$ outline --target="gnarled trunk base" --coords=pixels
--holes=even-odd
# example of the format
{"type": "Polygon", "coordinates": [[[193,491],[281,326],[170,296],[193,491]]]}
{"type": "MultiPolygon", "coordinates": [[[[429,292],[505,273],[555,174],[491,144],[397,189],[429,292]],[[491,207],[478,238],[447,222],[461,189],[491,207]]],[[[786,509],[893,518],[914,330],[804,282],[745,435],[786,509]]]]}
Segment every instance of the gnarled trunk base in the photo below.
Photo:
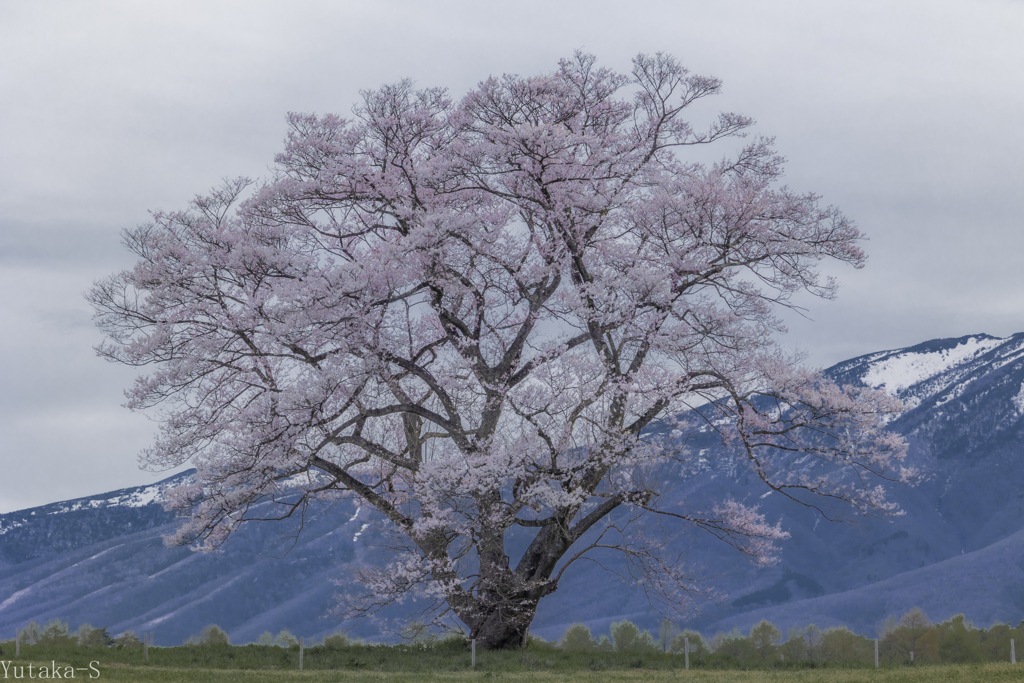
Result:
{"type": "Polygon", "coordinates": [[[471,637],[476,639],[478,648],[489,650],[511,650],[518,649],[525,645],[530,626],[535,616],[536,608],[536,603],[524,605],[518,605],[514,611],[506,604],[481,617],[475,625],[471,637]]]}

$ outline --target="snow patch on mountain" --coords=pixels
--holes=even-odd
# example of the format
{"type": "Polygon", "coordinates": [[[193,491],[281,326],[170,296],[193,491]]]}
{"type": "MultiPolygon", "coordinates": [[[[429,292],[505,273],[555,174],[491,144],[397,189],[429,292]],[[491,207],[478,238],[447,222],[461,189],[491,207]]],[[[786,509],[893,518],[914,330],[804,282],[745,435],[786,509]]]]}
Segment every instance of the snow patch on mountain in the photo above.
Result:
{"type": "Polygon", "coordinates": [[[152,485],[126,494],[104,499],[88,499],[75,501],[72,505],[57,508],[48,512],[48,514],[60,514],[92,508],[93,509],[118,506],[123,507],[141,507],[163,501],[166,487],[159,485],[152,485]]]}
{"type": "Polygon", "coordinates": [[[196,591],[201,593],[195,598],[174,610],[163,615],[152,619],[141,625],[145,629],[152,628],[181,612],[197,604],[207,602],[230,587],[244,577],[240,575],[232,578],[225,583],[208,592],[196,591]]]}
{"type": "Polygon", "coordinates": [[[18,591],[14,593],[0,604],[0,611],[4,610],[7,607],[12,604],[16,601],[21,597],[29,592],[33,588],[30,585],[29,587],[18,591]]]}
{"type": "Polygon", "coordinates": [[[929,352],[910,352],[892,356],[870,364],[869,368],[863,377],[863,382],[870,387],[883,390],[890,395],[896,396],[899,392],[945,372],[957,365],[974,358],[1004,343],[1005,339],[971,337],[952,348],[929,352]]]}
{"type": "Polygon", "coordinates": [[[1018,415],[1024,415],[1024,384],[1022,384],[1020,390],[1013,399],[1014,404],[1018,415]]]}
{"type": "Polygon", "coordinates": [[[1024,357],[1024,340],[1019,338],[1008,340],[999,351],[996,358],[988,363],[991,371],[997,370],[1007,365],[1024,357]]]}
{"type": "Polygon", "coordinates": [[[151,580],[159,577],[167,572],[176,571],[180,570],[182,566],[188,563],[193,562],[199,558],[200,554],[190,554],[184,558],[167,566],[153,574],[149,575],[147,578],[151,580]]]}
{"type": "Polygon", "coordinates": [[[14,521],[9,522],[5,525],[3,520],[0,518],[0,536],[15,528],[22,527],[25,520],[22,520],[22,522],[14,521]]]}

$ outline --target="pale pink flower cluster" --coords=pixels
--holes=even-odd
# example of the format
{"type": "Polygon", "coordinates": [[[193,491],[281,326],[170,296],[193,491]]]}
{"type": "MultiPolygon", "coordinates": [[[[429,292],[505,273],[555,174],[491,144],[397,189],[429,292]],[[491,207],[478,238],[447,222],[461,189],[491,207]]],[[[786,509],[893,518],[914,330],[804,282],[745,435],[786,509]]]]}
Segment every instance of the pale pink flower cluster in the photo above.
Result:
{"type": "MultiPolygon", "coordinates": [[[[369,583],[381,596],[429,581],[473,632],[499,646],[521,630],[524,617],[496,617],[499,602],[529,615],[617,510],[661,514],[650,470],[676,454],[679,440],[644,437],[649,424],[709,402],[714,425],[771,488],[805,501],[838,501],[865,512],[890,510],[876,480],[911,478],[900,466],[904,445],[880,426],[900,406],[880,392],[837,387],[781,355],[771,338],[782,327],[772,313],[800,289],[829,298],[836,284],[817,273],[822,258],[862,265],[861,234],[838,210],[779,185],[783,165],[768,139],[756,138],[711,167],[687,160],[687,147],[743,135],[751,120],[728,112],[700,131],[682,116],[691,104],[719,91],[718,80],[692,75],[668,55],[638,56],[629,75],[597,67],[593,58],[579,53],[548,75],[490,78],[456,103],[441,89],[416,89],[407,81],[365,93],[352,118],[295,114],[273,178],[263,182],[232,181],[180,212],[154,214],[152,222],[125,233],[138,265],[97,284],[90,296],[107,339],[101,354],[148,370],[129,393],[129,406],[160,411],[162,435],[143,459],[156,468],[194,461],[198,480],[171,499],[187,519],[172,542],[219,546],[244,519],[297,515],[311,500],[348,495],[377,510],[408,543],[411,552],[369,583]],[[532,538],[523,557],[509,558],[504,543],[513,532],[532,538]],[[793,453],[809,455],[822,467],[792,470],[793,453]]],[[[784,533],[738,503],[724,501],[706,514],[677,518],[719,534],[761,563],[784,533]]],[[[663,547],[653,542],[637,555],[647,567],[668,567],[663,547]]]]}

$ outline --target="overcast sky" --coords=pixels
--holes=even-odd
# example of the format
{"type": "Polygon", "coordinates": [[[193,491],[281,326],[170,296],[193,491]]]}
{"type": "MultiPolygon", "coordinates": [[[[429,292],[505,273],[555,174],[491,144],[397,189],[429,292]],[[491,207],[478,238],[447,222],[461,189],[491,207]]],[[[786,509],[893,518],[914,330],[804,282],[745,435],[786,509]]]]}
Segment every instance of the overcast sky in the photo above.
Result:
{"type": "Polygon", "coordinates": [[[0,512],[152,482],[168,475],[141,471],[135,458],[155,433],[151,422],[120,407],[134,372],[96,359],[92,347],[101,340],[82,295],[94,281],[132,264],[119,242],[120,230],[146,221],[150,210],[179,208],[227,176],[263,177],[282,143],[286,111],[349,113],[359,91],[410,76],[423,86],[445,86],[457,97],[490,74],[546,72],[579,47],[598,56],[602,64],[625,71],[636,52],[670,51],[694,72],[723,79],[723,93],[705,106],[751,115],[787,158],[787,184],[840,207],[869,235],[870,264],[862,270],[836,270],[843,286],[835,302],[808,301],[808,319],[793,318],[786,343],[806,351],[812,364],[822,366],[873,351],[980,332],[1003,336],[1024,330],[1024,169],[1024,3],[1019,0],[902,1],[567,1],[227,1],[172,2],[5,0],[0,4],[0,485],[0,512]]]}

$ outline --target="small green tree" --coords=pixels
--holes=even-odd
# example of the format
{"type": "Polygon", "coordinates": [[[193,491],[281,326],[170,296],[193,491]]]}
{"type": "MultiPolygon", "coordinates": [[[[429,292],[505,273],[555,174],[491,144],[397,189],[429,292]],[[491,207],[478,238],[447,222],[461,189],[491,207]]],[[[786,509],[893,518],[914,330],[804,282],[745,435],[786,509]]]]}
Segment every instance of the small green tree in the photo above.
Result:
{"type": "Polygon", "coordinates": [[[592,636],[590,629],[585,625],[581,623],[576,623],[569,626],[564,633],[559,645],[563,650],[580,652],[583,651],[592,651],[597,649],[597,644],[592,636]]]}
{"type": "Polygon", "coordinates": [[[350,642],[346,634],[340,632],[336,632],[324,637],[322,645],[325,649],[334,650],[338,650],[343,649],[349,646],[350,642]]]}
{"type": "Polygon", "coordinates": [[[797,627],[793,627],[788,630],[787,639],[780,647],[780,654],[783,659],[791,661],[800,661],[808,659],[808,651],[803,629],[797,627]]]}
{"type": "Polygon", "coordinates": [[[670,646],[669,653],[676,655],[685,655],[685,647],[688,641],[690,651],[690,661],[692,665],[702,664],[707,658],[710,652],[702,637],[698,632],[690,630],[686,630],[675,635],[670,646]]]}
{"type": "Polygon", "coordinates": [[[109,634],[106,627],[100,628],[93,628],[88,622],[80,625],[74,636],[79,646],[86,647],[109,647],[113,645],[115,641],[109,634]]]}
{"type": "MultiPolygon", "coordinates": [[[[1021,644],[1024,633],[1019,629],[1015,629],[1008,624],[1001,624],[997,623],[988,629],[979,629],[980,644],[984,661],[999,662],[1010,661],[1010,640],[1014,639],[1016,644],[1021,644]]],[[[940,636],[940,649],[941,647],[941,634],[940,636]]]]}
{"type": "Polygon", "coordinates": [[[39,645],[52,646],[69,645],[74,643],[75,639],[69,635],[68,623],[55,618],[47,624],[41,631],[37,641],[39,645]]]}
{"type": "Polygon", "coordinates": [[[856,662],[869,663],[873,658],[873,644],[866,637],[855,634],[844,626],[827,629],[822,633],[821,644],[821,657],[829,661],[852,663],[856,662]]]}
{"type": "Polygon", "coordinates": [[[621,652],[628,652],[636,649],[640,640],[640,629],[634,624],[626,619],[620,622],[613,622],[609,628],[611,639],[614,644],[615,650],[621,652]]]}
{"type": "Polygon", "coordinates": [[[718,633],[712,640],[710,644],[713,651],[714,658],[728,664],[742,663],[752,661],[757,658],[757,654],[753,647],[751,640],[743,635],[737,628],[728,633],[718,633]]]}
{"type": "Polygon", "coordinates": [[[257,645],[266,646],[274,646],[274,637],[272,633],[268,631],[264,631],[259,637],[256,642],[257,645]]]}
{"type": "Polygon", "coordinates": [[[821,630],[814,623],[802,629],[795,627],[789,629],[786,642],[781,645],[779,652],[787,660],[799,661],[804,660],[814,660],[822,658],[822,643],[823,635],[821,630]]]}
{"type": "Polygon", "coordinates": [[[197,640],[199,645],[229,645],[231,640],[225,631],[215,624],[210,624],[202,630],[197,640]]]}
{"type": "Polygon", "coordinates": [[[114,646],[121,648],[141,648],[143,644],[141,639],[132,630],[128,630],[123,633],[114,639],[114,646]]]}
{"type": "Polygon", "coordinates": [[[641,632],[638,626],[627,620],[610,624],[611,639],[614,644],[614,650],[621,652],[639,652],[656,650],[653,638],[648,631],[641,632]]]}
{"type": "Polygon", "coordinates": [[[898,619],[894,616],[887,617],[879,630],[880,641],[879,646],[880,657],[891,663],[897,661],[938,661],[938,632],[921,609],[914,607],[898,619]]]}
{"type": "Polygon", "coordinates": [[[891,664],[895,662],[899,654],[896,632],[899,627],[899,621],[895,616],[889,615],[878,628],[877,634],[879,641],[879,656],[880,660],[891,664]]]}
{"type": "Polygon", "coordinates": [[[940,624],[936,627],[938,638],[938,651],[942,662],[959,663],[978,662],[983,660],[983,653],[979,631],[973,628],[973,624],[966,621],[964,614],[959,614],[940,624]]]}
{"type": "Polygon", "coordinates": [[[914,607],[901,617],[896,634],[897,645],[902,653],[912,661],[927,661],[936,659],[936,635],[932,624],[925,613],[919,607],[914,607]]]}
{"type": "Polygon", "coordinates": [[[17,632],[17,637],[19,642],[23,645],[34,645],[38,643],[42,634],[42,629],[36,622],[32,621],[25,627],[17,632]]]}
{"type": "Polygon", "coordinates": [[[762,620],[751,629],[749,636],[751,643],[753,647],[760,657],[762,661],[766,661],[776,653],[777,647],[782,638],[782,633],[775,625],[766,620],[762,620]]]}
{"type": "Polygon", "coordinates": [[[275,638],[274,644],[280,647],[289,648],[294,646],[298,646],[298,639],[288,629],[282,629],[275,638]]]}
{"type": "Polygon", "coordinates": [[[684,654],[684,648],[688,640],[691,654],[699,650],[706,650],[702,637],[698,632],[688,630],[684,630],[673,637],[669,650],[670,654],[684,654]]]}

